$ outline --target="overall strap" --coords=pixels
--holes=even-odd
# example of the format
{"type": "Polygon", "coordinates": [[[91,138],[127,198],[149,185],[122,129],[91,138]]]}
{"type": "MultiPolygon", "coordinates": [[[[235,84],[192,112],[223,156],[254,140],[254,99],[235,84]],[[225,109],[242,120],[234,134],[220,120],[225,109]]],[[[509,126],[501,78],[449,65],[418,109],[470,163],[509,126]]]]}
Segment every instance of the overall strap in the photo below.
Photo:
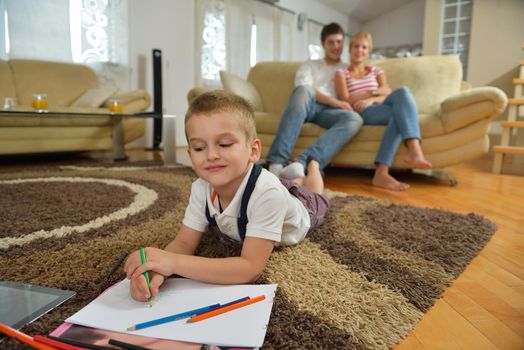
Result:
{"type": "Polygon", "coordinates": [[[206,202],[205,213],[209,226],[217,226],[217,225],[216,221],[214,217],[211,217],[207,202],[207,199],[206,202]]]}
{"type": "MultiPolygon", "coordinates": [[[[245,238],[247,225],[248,221],[247,214],[247,206],[252,193],[255,187],[258,178],[262,171],[262,167],[254,163],[251,173],[249,177],[242,197],[240,209],[240,216],[237,220],[237,225],[239,234],[242,242],[245,238]]],[[[211,217],[207,201],[206,202],[205,213],[209,226],[217,226],[215,218],[211,217]]]]}
{"type": "Polygon", "coordinates": [[[248,221],[247,214],[247,206],[252,193],[255,187],[258,178],[261,173],[262,169],[261,165],[254,164],[243,194],[241,202],[240,212],[240,216],[237,221],[237,225],[239,234],[242,242],[245,238],[247,225],[248,221]]]}

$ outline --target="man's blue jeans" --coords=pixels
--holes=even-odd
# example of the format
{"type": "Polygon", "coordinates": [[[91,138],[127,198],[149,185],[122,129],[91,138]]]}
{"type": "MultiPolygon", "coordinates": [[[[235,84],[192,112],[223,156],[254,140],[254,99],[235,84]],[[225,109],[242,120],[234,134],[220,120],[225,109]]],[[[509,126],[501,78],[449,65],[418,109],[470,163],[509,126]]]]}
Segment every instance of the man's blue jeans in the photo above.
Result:
{"type": "Polygon", "coordinates": [[[387,125],[375,160],[375,164],[384,164],[390,167],[401,141],[412,138],[416,138],[420,140],[420,133],[418,115],[415,101],[408,87],[400,87],[387,96],[382,104],[376,104],[368,106],[361,114],[365,124],[372,125],[387,125]]]}
{"type": "Polygon", "coordinates": [[[363,123],[362,119],[356,112],[335,108],[316,102],[315,91],[311,86],[298,86],[294,90],[284,111],[274,140],[267,155],[267,160],[272,163],[286,165],[304,124],[310,121],[328,130],[295,159],[306,167],[307,157],[313,157],[319,162],[321,170],[327,166],[336,155],[360,129],[363,123]]]}

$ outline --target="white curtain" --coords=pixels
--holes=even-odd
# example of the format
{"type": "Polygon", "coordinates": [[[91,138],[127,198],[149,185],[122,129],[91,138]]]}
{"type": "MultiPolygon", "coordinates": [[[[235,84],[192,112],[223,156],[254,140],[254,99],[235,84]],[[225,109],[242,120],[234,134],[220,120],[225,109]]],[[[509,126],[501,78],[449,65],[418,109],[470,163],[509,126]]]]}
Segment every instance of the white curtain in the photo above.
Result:
{"type": "Polygon", "coordinates": [[[308,39],[308,54],[310,59],[320,59],[324,57],[323,49],[321,43],[321,34],[322,26],[316,22],[309,20],[307,21],[308,39]]]}
{"type": "Polygon", "coordinates": [[[4,0],[0,0],[0,58],[1,60],[5,60],[7,59],[6,46],[6,34],[5,30],[6,26],[5,19],[5,2],[4,0]]]}
{"type": "Polygon", "coordinates": [[[69,0],[38,1],[30,0],[5,0],[5,9],[7,13],[8,23],[8,28],[9,51],[6,55],[10,58],[33,58],[53,61],[72,62],[71,45],[71,38],[69,28],[69,0]]]}
{"type": "Polygon", "coordinates": [[[276,10],[274,13],[276,30],[274,32],[275,54],[275,60],[284,61],[289,61],[294,59],[293,52],[294,54],[293,45],[293,32],[295,28],[295,17],[294,13],[289,12],[280,10],[276,10]]]}
{"type": "Polygon", "coordinates": [[[294,18],[292,25],[291,31],[290,35],[291,39],[291,44],[293,48],[292,60],[297,61],[303,61],[309,58],[308,50],[309,38],[308,33],[309,31],[306,25],[302,30],[298,30],[297,25],[299,15],[295,13],[294,18]]]}
{"type": "Polygon", "coordinates": [[[253,21],[252,0],[225,0],[226,8],[226,64],[227,70],[246,79],[250,66],[250,55],[251,33],[251,28],[253,21]]]}
{"type": "Polygon", "coordinates": [[[277,51],[276,42],[273,40],[277,26],[275,22],[275,18],[274,13],[277,9],[273,6],[257,1],[252,2],[252,10],[255,21],[257,34],[256,45],[256,62],[271,61],[275,60],[277,57],[277,51]]]}

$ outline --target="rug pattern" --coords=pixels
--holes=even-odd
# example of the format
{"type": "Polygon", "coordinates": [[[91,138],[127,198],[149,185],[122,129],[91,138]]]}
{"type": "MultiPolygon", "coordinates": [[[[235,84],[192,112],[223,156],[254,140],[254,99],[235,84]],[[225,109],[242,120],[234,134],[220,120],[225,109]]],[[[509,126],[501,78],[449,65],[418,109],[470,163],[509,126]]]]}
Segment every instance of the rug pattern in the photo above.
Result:
{"type": "MultiPolygon", "coordinates": [[[[259,283],[277,283],[278,287],[263,349],[386,349],[392,347],[406,336],[449,284],[460,274],[488,241],[496,229],[494,224],[474,213],[463,215],[441,210],[399,205],[363,197],[327,193],[331,198],[332,206],[324,224],[298,246],[276,249],[259,283]]],[[[0,174],[1,211],[5,219],[0,222],[0,279],[75,290],[77,296],[23,329],[28,334],[47,334],[109,286],[124,277],[121,269],[110,276],[105,276],[124,251],[132,251],[142,246],[164,246],[173,239],[180,225],[195,174],[189,168],[96,168],[55,167],[42,170],[0,174]],[[129,207],[136,201],[137,194],[127,187],[95,182],[48,182],[41,178],[54,178],[119,180],[149,189],[158,197],[139,211],[126,212],[115,220],[110,214],[129,207]],[[106,218],[103,225],[91,227],[81,232],[67,229],[106,218]],[[19,239],[42,230],[53,234],[22,243],[19,239]],[[13,184],[14,179],[36,179],[37,182],[19,181],[13,184]]],[[[207,235],[198,251],[200,255],[217,257],[238,254],[238,248],[218,245],[214,237],[207,235]]],[[[1,344],[8,349],[18,349],[21,344],[10,340],[1,344]]]]}

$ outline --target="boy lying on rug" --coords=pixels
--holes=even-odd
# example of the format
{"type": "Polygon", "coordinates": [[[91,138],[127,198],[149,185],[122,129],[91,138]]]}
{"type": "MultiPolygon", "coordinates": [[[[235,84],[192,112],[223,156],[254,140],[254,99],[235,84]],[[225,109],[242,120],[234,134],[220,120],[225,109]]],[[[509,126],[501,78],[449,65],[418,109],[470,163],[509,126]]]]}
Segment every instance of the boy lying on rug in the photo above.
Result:
{"type": "Polygon", "coordinates": [[[164,250],[152,247],[146,248],[147,262],[142,265],[139,251],[132,252],[124,266],[127,277],[131,280],[131,294],[134,299],[143,301],[156,296],[166,277],[175,274],[196,280],[219,284],[235,284],[253,282],[260,276],[275,245],[293,245],[302,241],[309,231],[320,225],[329,206],[329,200],[322,195],[324,186],[318,162],[308,158],[307,176],[289,180],[280,180],[273,174],[255,164],[259,160],[261,152],[261,141],[257,138],[253,108],[243,99],[223,91],[214,91],[199,96],[190,106],[185,118],[185,128],[192,167],[199,177],[192,185],[190,197],[181,228],[175,238],[164,250]],[[219,235],[225,241],[234,241],[242,245],[240,257],[210,258],[193,256],[208,226],[210,231],[219,235]],[[148,270],[151,280],[149,289],[143,274],[148,270]]]}

